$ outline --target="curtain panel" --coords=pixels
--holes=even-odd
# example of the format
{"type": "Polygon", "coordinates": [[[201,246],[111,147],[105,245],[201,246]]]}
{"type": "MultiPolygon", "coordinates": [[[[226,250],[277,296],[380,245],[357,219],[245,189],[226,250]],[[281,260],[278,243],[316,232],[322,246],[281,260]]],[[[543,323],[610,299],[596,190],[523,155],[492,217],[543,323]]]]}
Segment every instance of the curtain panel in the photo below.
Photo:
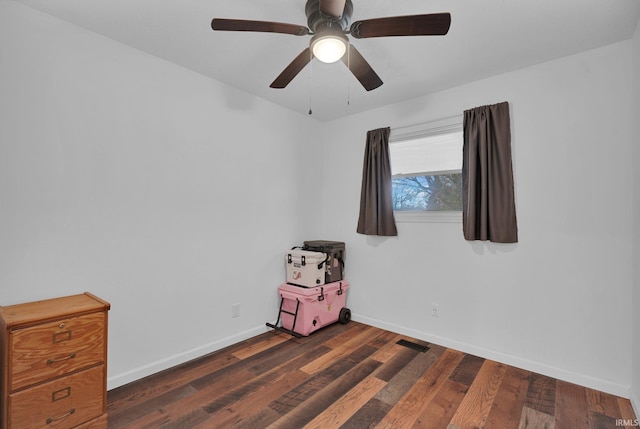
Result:
{"type": "Polygon", "coordinates": [[[518,239],[515,205],[512,163],[509,106],[508,101],[493,105],[483,106],[465,111],[463,123],[464,131],[462,177],[463,181],[463,232],[466,240],[478,240],[502,243],[516,243],[518,239]]]}
{"type": "Polygon", "coordinates": [[[392,193],[392,183],[389,150],[389,143],[390,127],[368,131],[367,135],[363,166],[360,207],[360,211],[357,228],[358,233],[367,235],[390,236],[398,236],[393,212],[392,193]]]}

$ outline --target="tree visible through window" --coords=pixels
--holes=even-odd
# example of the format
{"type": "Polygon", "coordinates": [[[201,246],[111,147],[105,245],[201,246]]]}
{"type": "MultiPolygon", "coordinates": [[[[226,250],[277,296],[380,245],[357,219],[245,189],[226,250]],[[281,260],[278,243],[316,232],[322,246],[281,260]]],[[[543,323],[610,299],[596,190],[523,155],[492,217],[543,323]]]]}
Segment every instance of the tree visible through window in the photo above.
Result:
{"type": "Polygon", "coordinates": [[[461,173],[451,173],[453,174],[429,175],[424,175],[404,177],[392,177],[393,206],[395,211],[462,211],[462,177],[461,173]]]}
{"type": "Polygon", "coordinates": [[[448,121],[426,124],[415,127],[403,134],[392,129],[389,147],[392,173],[392,190],[394,211],[462,211],[462,151],[463,141],[462,124],[460,118],[448,121]]]}

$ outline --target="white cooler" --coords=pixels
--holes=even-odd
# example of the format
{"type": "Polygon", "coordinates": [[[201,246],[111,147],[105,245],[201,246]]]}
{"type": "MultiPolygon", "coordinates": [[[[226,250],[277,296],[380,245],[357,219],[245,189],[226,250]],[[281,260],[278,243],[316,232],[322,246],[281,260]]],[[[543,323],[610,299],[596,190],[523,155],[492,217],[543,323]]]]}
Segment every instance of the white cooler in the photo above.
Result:
{"type": "Polygon", "coordinates": [[[325,284],[325,266],[327,259],[326,253],[310,251],[299,249],[293,249],[285,255],[286,271],[286,282],[294,285],[306,287],[315,287],[325,284]]]}

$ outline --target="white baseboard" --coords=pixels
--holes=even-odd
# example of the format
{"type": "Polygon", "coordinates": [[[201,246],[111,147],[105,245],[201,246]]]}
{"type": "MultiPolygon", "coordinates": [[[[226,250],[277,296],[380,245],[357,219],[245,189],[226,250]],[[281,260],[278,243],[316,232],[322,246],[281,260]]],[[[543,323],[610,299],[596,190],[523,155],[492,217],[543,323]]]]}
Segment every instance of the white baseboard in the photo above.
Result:
{"type": "Polygon", "coordinates": [[[632,387],[630,394],[630,401],[636,417],[638,419],[640,419],[640,397],[638,397],[637,393],[632,387]]]}
{"type": "MultiPolygon", "coordinates": [[[[601,379],[551,366],[538,362],[438,336],[360,315],[352,314],[352,320],[380,328],[467,353],[552,377],[626,398],[630,398],[636,416],[640,417],[640,398],[627,386],[609,382],[601,379]]],[[[108,378],[106,387],[110,390],[189,361],[265,332],[269,330],[263,325],[211,343],[174,355],[108,378]]]]}
{"type": "Polygon", "coordinates": [[[267,331],[267,327],[263,324],[262,326],[251,329],[226,338],[221,339],[205,345],[171,356],[131,370],[125,373],[119,374],[108,378],[107,383],[107,389],[110,390],[124,385],[156,373],[197,358],[263,333],[267,331]]]}
{"type": "MultiPolygon", "coordinates": [[[[352,320],[404,335],[477,356],[558,379],[629,399],[630,391],[630,386],[617,384],[587,375],[578,373],[547,365],[542,363],[480,347],[470,344],[412,329],[364,316],[352,314],[352,320]]],[[[637,399],[635,398],[634,409],[638,416],[637,399]]]]}

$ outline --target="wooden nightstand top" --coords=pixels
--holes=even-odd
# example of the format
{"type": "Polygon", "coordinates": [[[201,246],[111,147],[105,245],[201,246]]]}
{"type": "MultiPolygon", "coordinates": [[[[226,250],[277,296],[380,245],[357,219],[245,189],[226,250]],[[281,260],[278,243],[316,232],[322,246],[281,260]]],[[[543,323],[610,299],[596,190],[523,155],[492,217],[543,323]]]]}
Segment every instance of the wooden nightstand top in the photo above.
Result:
{"type": "Polygon", "coordinates": [[[81,294],[13,305],[4,307],[0,306],[0,319],[2,319],[7,329],[14,329],[23,326],[28,326],[35,323],[40,323],[50,320],[55,320],[62,317],[66,317],[70,314],[84,314],[99,311],[105,311],[110,309],[110,304],[90,293],[86,292],[81,294]]]}

